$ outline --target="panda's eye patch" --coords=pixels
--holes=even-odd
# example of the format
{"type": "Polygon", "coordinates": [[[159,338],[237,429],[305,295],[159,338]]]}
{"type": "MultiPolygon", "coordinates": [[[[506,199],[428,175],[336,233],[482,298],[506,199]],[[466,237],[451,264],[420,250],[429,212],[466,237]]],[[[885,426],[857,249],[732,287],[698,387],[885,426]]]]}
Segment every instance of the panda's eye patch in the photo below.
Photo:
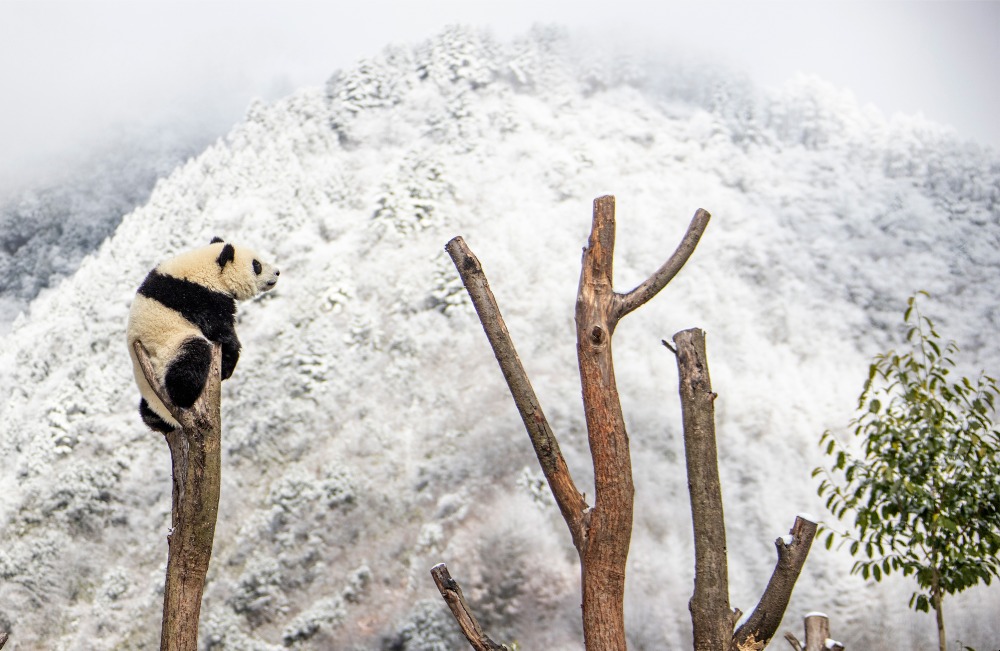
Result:
{"type": "Polygon", "coordinates": [[[253,270],[256,275],[260,275],[262,272],[262,266],[260,262],[258,260],[254,259],[252,262],[253,270]]]}

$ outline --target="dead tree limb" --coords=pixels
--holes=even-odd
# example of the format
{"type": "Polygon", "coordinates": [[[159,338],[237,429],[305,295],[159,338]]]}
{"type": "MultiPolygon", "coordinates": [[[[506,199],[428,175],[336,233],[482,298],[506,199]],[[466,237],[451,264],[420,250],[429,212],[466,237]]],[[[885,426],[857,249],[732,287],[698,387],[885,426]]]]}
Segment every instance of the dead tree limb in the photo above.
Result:
{"type": "Polygon", "coordinates": [[[647,280],[626,295],[613,292],[613,261],[615,234],[615,197],[607,196],[594,200],[592,229],[584,252],[576,306],[577,350],[589,444],[593,461],[595,493],[593,508],[588,508],[573,481],[512,344],[479,263],[460,237],[452,240],[446,247],[466,286],[531,439],[545,476],[569,528],[581,561],[585,647],[610,651],[622,651],[626,648],[623,609],[625,570],[631,536],[634,492],[628,439],[615,382],[610,339],[619,320],[651,299],[673,278],[690,256],[711,216],[703,210],[697,211],[684,239],[670,259],[647,280]]]}
{"type": "Polygon", "coordinates": [[[4,648],[3,647],[6,643],[9,637],[7,632],[0,631],[0,649],[4,648]]]}
{"type": "Polygon", "coordinates": [[[802,645],[794,635],[790,632],[786,632],[784,635],[785,638],[795,651],[803,651],[802,645]]]}
{"type": "Polygon", "coordinates": [[[775,542],[778,559],[771,577],[758,604],[745,621],[733,634],[734,645],[739,651],[762,648],[761,641],[765,646],[776,633],[783,617],[796,582],[810,550],[818,525],[798,515],[796,518],[788,536],[777,538],[775,542]]]}
{"type": "Polygon", "coordinates": [[[578,550],[582,548],[584,535],[584,517],[588,508],[583,496],[575,485],[556,438],[544,414],[521,362],[479,261],[460,236],[449,241],[445,248],[457,268],[478,315],[523,422],[551,491],[569,528],[574,545],[578,550]]]}
{"type": "Polygon", "coordinates": [[[219,504],[221,473],[221,416],[220,412],[221,346],[214,343],[208,379],[201,395],[190,409],[180,409],[172,404],[165,389],[158,381],[145,348],[137,340],[135,347],[137,358],[148,383],[182,428],[165,435],[171,455],[173,475],[171,531],[168,537],[168,556],[160,646],[161,651],[197,651],[200,611],[205,579],[212,551],[219,504]]]}
{"type": "Polygon", "coordinates": [[[717,455],[714,409],[715,394],[712,390],[706,355],[704,331],[692,329],[674,334],[679,375],[685,452],[695,545],[695,581],[694,592],[689,604],[692,620],[695,651],[716,651],[729,647],[732,631],[729,598],[726,538],[717,455]]]}
{"type": "Polygon", "coordinates": [[[619,319],[648,301],[667,285],[680,270],[694,251],[709,222],[711,216],[707,211],[698,208],[680,244],[672,255],[653,275],[630,292],[619,296],[617,310],[617,315],[619,319]]]}
{"type": "Polygon", "coordinates": [[[433,567],[430,572],[440,593],[446,602],[465,636],[476,651],[510,651],[507,646],[496,643],[485,634],[468,605],[458,583],[451,576],[445,564],[441,563],[433,567]]]}
{"type": "Polygon", "coordinates": [[[730,648],[734,651],[762,650],[774,636],[783,617],[796,581],[810,549],[817,527],[815,523],[797,516],[789,535],[775,540],[779,559],[763,595],[754,610],[734,632],[729,607],[726,537],[717,456],[714,413],[715,394],[712,390],[707,361],[704,332],[696,328],[674,334],[680,383],[685,449],[695,542],[695,589],[690,603],[695,651],[730,648]]]}

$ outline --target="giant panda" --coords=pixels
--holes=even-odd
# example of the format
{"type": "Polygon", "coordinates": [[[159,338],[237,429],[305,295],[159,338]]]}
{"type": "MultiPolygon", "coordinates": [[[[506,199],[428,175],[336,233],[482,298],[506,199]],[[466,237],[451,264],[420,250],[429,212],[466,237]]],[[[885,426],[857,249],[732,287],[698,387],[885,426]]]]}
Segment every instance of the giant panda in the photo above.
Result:
{"type": "Polygon", "coordinates": [[[141,396],[139,411],[143,422],[153,430],[168,433],[180,426],[147,383],[136,356],[134,343],[140,340],[147,351],[158,381],[165,387],[168,397],[177,407],[190,408],[201,394],[207,379],[211,359],[212,341],[221,344],[221,379],[226,380],[231,376],[238,360],[241,346],[235,331],[236,301],[249,299],[275,287],[280,270],[264,262],[251,250],[214,238],[210,245],[183,253],[160,264],[149,273],[139,288],[130,309],[127,330],[127,342],[135,377],[141,396]]]}

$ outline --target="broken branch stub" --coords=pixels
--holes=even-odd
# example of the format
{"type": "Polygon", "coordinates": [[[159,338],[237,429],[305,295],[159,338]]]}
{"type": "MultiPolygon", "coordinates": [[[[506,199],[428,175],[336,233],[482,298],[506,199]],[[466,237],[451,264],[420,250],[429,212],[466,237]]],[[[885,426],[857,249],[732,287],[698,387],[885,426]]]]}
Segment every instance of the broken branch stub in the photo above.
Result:
{"type": "Polygon", "coordinates": [[[733,634],[733,642],[738,651],[759,648],[753,644],[762,642],[766,645],[776,633],[786,610],[793,590],[809,552],[817,530],[817,524],[799,515],[794,522],[788,537],[780,537],[775,540],[778,558],[775,568],[762,596],[754,610],[745,621],[733,634]]]}

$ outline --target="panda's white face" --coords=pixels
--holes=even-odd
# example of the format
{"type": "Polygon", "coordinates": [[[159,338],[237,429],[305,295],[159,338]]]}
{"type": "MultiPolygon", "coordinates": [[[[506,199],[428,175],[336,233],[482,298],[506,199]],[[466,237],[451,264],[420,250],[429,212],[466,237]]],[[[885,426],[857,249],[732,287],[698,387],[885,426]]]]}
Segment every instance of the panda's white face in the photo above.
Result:
{"type": "Polygon", "coordinates": [[[269,263],[262,260],[256,253],[251,250],[236,246],[233,250],[233,257],[231,261],[224,263],[220,270],[223,281],[236,300],[246,300],[266,291],[273,289],[278,281],[279,270],[269,263]]]}

